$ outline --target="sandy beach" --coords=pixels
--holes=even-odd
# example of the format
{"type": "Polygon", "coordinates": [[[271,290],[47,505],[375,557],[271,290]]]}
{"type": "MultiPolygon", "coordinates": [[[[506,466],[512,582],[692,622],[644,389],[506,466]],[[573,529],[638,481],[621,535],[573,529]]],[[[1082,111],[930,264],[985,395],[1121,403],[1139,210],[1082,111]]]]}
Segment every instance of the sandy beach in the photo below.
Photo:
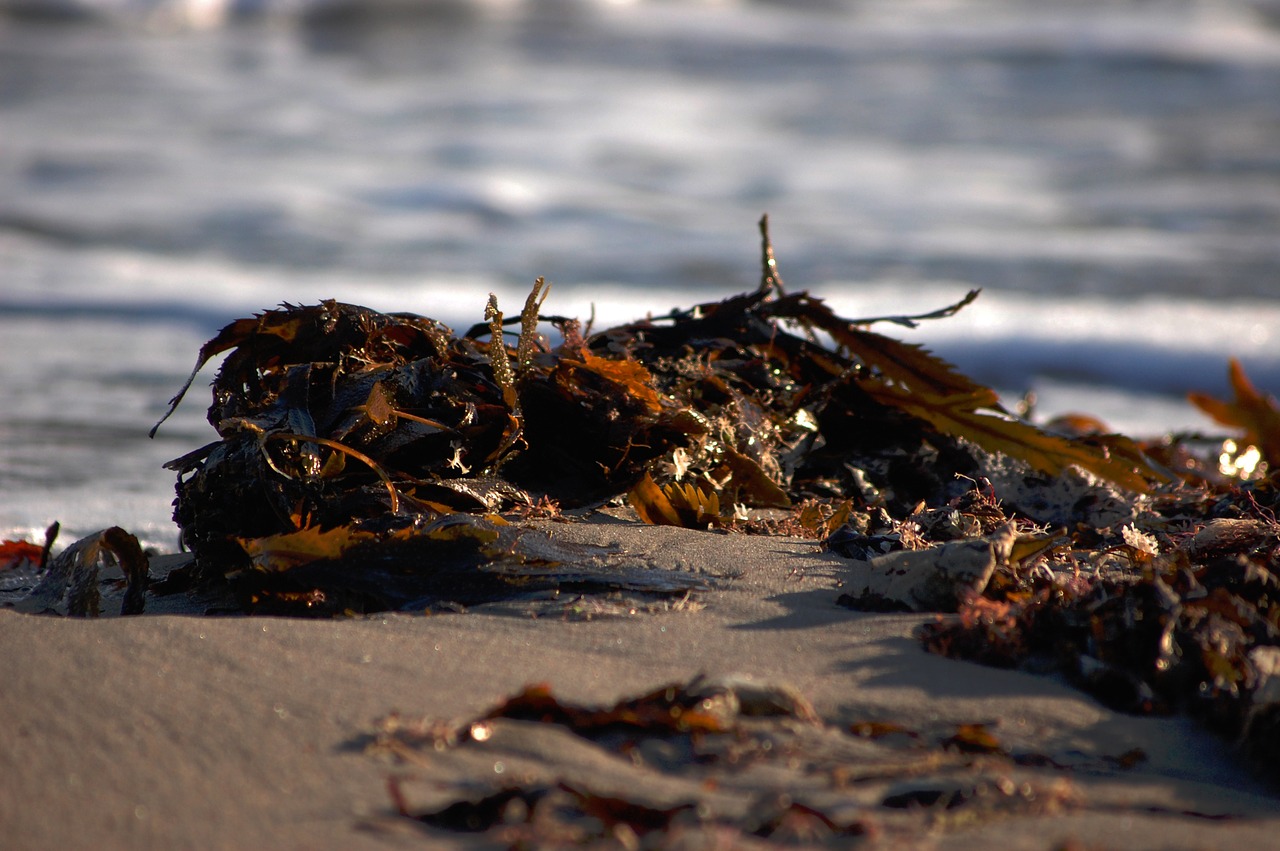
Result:
{"type": "MultiPolygon", "coordinates": [[[[869,830],[861,837],[831,837],[834,847],[1179,848],[1266,847],[1280,829],[1280,799],[1232,755],[1230,745],[1184,718],[1141,718],[1116,714],[1057,679],[948,660],[924,652],[912,633],[932,615],[862,614],[835,606],[840,587],[856,580],[860,564],[823,552],[811,541],[696,532],[597,517],[594,521],[544,525],[557,540],[604,546],[651,568],[695,575],[711,587],[686,603],[633,614],[592,601],[544,603],[534,617],[517,603],[490,604],[455,614],[401,614],[324,621],[150,613],[138,617],[77,620],[0,611],[6,735],[0,741],[0,818],[7,848],[233,848],[496,847],[501,833],[463,833],[425,826],[396,814],[387,778],[403,777],[446,799],[464,785],[487,782],[492,753],[399,761],[368,747],[388,714],[466,724],[531,683],[546,683],[560,700],[603,706],[697,676],[745,676],[765,685],[790,687],[812,703],[823,735],[845,737],[860,722],[892,722],[919,735],[908,749],[868,740],[858,765],[880,764],[837,791],[869,830]],[[1058,791],[1056,806],[1005,806],[971,819],[943,818],[931,807],[890,808],[893,790],[924,789],[944,775],[1058,791]],[[956,758],[954,751],[921,746],[971,723],[986,723],[1007,754],[956,758]]],[[[612,780],[571,748],[529,749],[529,722],[509,722],[489,745],[523,751],[542,771],[584,782],[634,782],[637,794],[663,795],[660,772],[612,780]]],[[[791,781],[782,768],[743,780],[762,796],[783,794],[791,781]]]]}
{"type": "Polygon", "coordinates": [[[0,849],[751,848],[1280,849],[1280,244],[1280,0],[1201,3],[819,2],[384,0],[0,0],[0,642],[0,849]]]}

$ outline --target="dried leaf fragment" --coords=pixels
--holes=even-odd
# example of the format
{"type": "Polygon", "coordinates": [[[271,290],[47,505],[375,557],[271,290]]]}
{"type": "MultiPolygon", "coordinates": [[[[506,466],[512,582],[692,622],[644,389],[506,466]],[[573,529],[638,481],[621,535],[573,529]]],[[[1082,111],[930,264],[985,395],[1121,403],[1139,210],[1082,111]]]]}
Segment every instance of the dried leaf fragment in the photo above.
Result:
{"type": "Polygon", "coordinates": [[[504,701],[484,715],[484,719],[506,718],[538,721],[566,726],[580,735],[590,735],[612,727],[639,729],[649,732],[712,733],[724,732],[731,728],[736,710],[736,701],[731,704],[722,701],[704,700],[702,695],[678,686],[665,687],[636,698],[620,701],[612,707],[601,709],[580,706],[556,698],[547,684],[535,684],[527,687],[520,693],[504,701]]]}
{"type": "Polygon", "coordinates": [[[642,364],[633,360],[625,359],[620,360],[603,358],[584,351],[579,358],[561,360],[562,368],[571,371],[583,370],[613,385],[626,394],[629,398],[638,402],[647,413],[658,414],[663,408],[660,396],[654,387],[652,375],[642,364]]]}
{"type": "Polygon", "coordinates": [[[966,753],[995,754],[1003,754],[1008,752],[1004,746],[991,730],[989,725],[984,723],[965,723],[957,726],[956,731],[953,735],[946,738],[941,742],[944,748],[951,748],[966,753]]]}

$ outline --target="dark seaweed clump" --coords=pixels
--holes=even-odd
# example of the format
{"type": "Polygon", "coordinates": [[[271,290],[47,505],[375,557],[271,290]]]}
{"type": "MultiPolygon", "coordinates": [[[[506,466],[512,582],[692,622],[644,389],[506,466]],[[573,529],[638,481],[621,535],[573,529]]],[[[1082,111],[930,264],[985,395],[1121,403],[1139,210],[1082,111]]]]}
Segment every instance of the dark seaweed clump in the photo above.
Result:
{"type": "MultiPolygon", "coordinates": [[[[541,311],[547,291],[539,278],[518,316],[506,319],[491,295],[483,321],[460,336],[435,320],[332,302],[273,310],[229,324],[200,350],[196,370],[216,354],[228,353],[215,378],[209,417],[220,439],[169,464],[179,475],[175,515],[201,580],[230,579],[251,608],[266,596],[310,601],[344,590],[333,586],[360,571],[299,571],[299,563],[320,558],[343,561],[358,537],[362,554],[381,536],[405,536],[455,514],[508,516],[594,505],[629,494],[644,518],[661,522],[731,525],[750,507],[784,509],[814,500],[905,518],[917,506],[947,506],[975,486],[984,452],[1004,452],[1051,476],[1074,464],[1133,489],[1161,476],[1131,440],[1110,434],[1083,441],[1039,429],[1007,413],[994,393],[923,349],[868,330],[876,321],[907,325],[951,315],[977,297],[976,290],[954,305],[922,315],[849,320],[836,316],[818,297],[784,290],[763,220],[762,280],[752,292],[600,331],[541,311]],[[538,329],[549,325],[560,333],[553,347],[538,329]]],[[[425,588],[384,595],[338,594],[361,610],[423,598],[425,588]]],[[[380,571],[381,582],[415,582],[412,567],[380,571]]],[[[480,547],[477,566],[496,557],[480,547]]]]}

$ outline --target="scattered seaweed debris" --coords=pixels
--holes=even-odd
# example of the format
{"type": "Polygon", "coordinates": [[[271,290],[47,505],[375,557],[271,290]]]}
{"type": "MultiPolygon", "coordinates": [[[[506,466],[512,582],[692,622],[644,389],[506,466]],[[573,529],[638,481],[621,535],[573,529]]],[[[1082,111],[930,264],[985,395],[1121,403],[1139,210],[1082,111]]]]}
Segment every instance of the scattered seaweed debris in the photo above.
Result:
{"type": "Polygon", "coordinates": [[[1223,437],[1177,436],[1141,445],[1142,451],[1177,477],[1140,493],[1125,494],[1071,470],[1052,475],[995,457],[985,459],[974,487],[942,505],[919,502],[910,513],[857,511],[833,501],[805,503],[791,519],[791,529],[822,537],[828,549],[851,560],[850,577],[836,603],[860,611],[946,612],[921,630],[927,650],[992,666],[1061,672],[1110,708],[1140,714],[1189,713],[1237,742],[1240,750],[1274,776],[1280,751],[1280,484],[1280,404],[1257,390],[1234,359],[1229,366],[1231,401],[1190,393],[1191,402],[1239,434],[1223,437]]]}
{"type": "Polygon", "coordinates": [[[1075,534],[1073,547],[1064,546],[1050,561],[1051,569],[1020,571],[1000,564],[986,589],[965,593],[957,616],[926,625],[921,638],[933,652],[1002,667],[1060,670],[1108,707],[1139,714],[1189,713],[1240,743],[1242,751],[1273,771],[1280,751],[1280,585],[1276,572],[1280,555],[1280,526],[1273,519],[1220,517],[1195,530],[1149,533],[1132,524],[1100,539],[1098,529],[1075,534]]]}
{"type": "Polygon", "coordinates": [[[117,569],[122,576],[117,580],[124,587],[120,615],[141,614],[144,610],[149,577],[149,560],[136,537],[119,527],[111,527],[83,537],[52,558],[51,552],[59,531],[59,524],[55,523],[47,531],[43,548],[27,542],[6,542],[0,549],[0,554],[10,558],[11,569],[21,570],[37,580],[33,588],[13,603],[16,610],[35,614],[54,613],[77,617],[96,617],[101,614],[102,598],[100,587],[103,574],[109,569],[117,569]],[[28,573],[34,556],[38,556],[35,562],[37,569],[28,573]]]}
{"type": "MultiPolygon", "coordinates": [[[[575,845],[642,848],[714,847],[763,848],[789,842],[807,847],[852,847],[862,842],[905,848],[989,822],[1072,812],[1138,812],[1148,810],[1139,799],[1120,804],[1090,794],[1073,780],[1080,775],[1115,776],[1140,769],[1147,756],[1138,749],[1121,754],[1043,753],[1025,748],[995,722],[943,723],[920,729],[880,720],[838,725],[825,722],[795,687],[728,674],[674,683],[600,707],[576,704],[556,696],[546,685],[534,685],[461,722],[392,714],[351,744],[398,767],[388,779],[391,819],[409,818],[430,831],[477,833],[495,847],[525,848],[575,845]]],[[[1205,817],[1232,818],[1228,811],[1205,817]]]]}
{"type": "Polygon", "coordinates": [[[785,509],[808,500],[848,500],[857,511],[886,510],[900,518],[918,503],[942,507],[971,489],[989,452],[1007,455],[1050,477],[1074,467],[1139,493],[1164,476],[1128,437],[1092,434],[1084,440],[1048,432],[1008,414],[994,393],[923,349],[867,329],[880,321],[906,326],[950,316],[974,301],[977,289],[942,310],[847,321],[809,293],[784,290],[764,218],[761,283],[751,292],[594,333],[568,318],[540,313],[548,290],[539,278],[518,317],[506,318],[491,295],[482,321],[460,337],[436,320],[333,302],[276,309],[230,323],[201,348],[191,377],[170,403],[171,414],[206,361],[224,352],[208,416],[220,439],[169,463],[179,475],[175,515],[199,581],[230,580],[251,609],[265,598],[327,602],[296,607],[300,613],[332,612],[334,595],[358,610],[409,605],[415,595],[372,590],[389,577],[422,569],[421,582],[431,583],[439,518],[589,506],[626,495],[644,521],[696,527],[735,525],[753,508],[785,509]],[[303,538],[313,545],[306,558],[263,570],[259,553],[303,538]],[[415,548],[413,564],[368,557],[378,542],[390,553],[415,548]],[[562,341],[554,347],[537,331],[541,322],[555,326],[562,341]],[[505,326],[519,325],[510,346],[505,326]],[[335,546],[359,537],[358,549],[335,546]],[[275,590],[288,573],[290,591],[275,590]]]}

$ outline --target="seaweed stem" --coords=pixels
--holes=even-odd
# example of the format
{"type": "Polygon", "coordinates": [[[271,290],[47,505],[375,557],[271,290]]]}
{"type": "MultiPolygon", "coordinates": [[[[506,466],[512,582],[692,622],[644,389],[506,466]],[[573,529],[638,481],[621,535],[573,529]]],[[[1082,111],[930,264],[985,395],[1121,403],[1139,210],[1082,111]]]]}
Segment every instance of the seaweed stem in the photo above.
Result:
{"type": "MultiPolygon", "coordinates": [[[[495,461],[495,469],[500,466],[505,456],[523,436],[523,417],[515,383],[515,377],[502,336],[503,314],[499,309],[496,295],[490,293],[484,316],[490,324],[491,338],[488,344],[488,352],[494,376],[508,410],[508,421],[501,444],[490,457],[495,461]]],[[[540,285],[535,283],[534,293],[530,297],[531,303],[540,285]]],[[[521,339],[523,344],[524,333],[522,329],[521,339]]]]}
{"type": "Polygon", "coordinates": [[[780,296],[785,295],[784,283],[778,271],[777,264],[769,232],[769,224],[768,213],[762,215],[759,224],[762,240],[762,277],[759,291],[764,292],[773,291],[780,296]]]}
{"type": "Polygon", "coordinates": [[[521,328],[517,346],[516,373],[522,376],[531,368],[537,339],[537,326],[540,316],[540,310],[549,292],[550,286],[546,285],[543,276],[538,276],[520,314],[521,328]]]}
{"type": "MultiPolygon", "coordinates": [[[[381,480],[389,493],[391,511],[396,514],[399,509],[399,496],[389,476],[377,462],[363,453],[336,441],[321,437],[283,432],[264,433],[261,439],[264,443],[268,440],[274,439],[310,442],[336,450],[351,456],[362,462],[372,470],[381,480]]],[[[263,452],[268,464],[278,473],[286,478],[295,478],[276,466],[268,454],[263,452]]]]}

